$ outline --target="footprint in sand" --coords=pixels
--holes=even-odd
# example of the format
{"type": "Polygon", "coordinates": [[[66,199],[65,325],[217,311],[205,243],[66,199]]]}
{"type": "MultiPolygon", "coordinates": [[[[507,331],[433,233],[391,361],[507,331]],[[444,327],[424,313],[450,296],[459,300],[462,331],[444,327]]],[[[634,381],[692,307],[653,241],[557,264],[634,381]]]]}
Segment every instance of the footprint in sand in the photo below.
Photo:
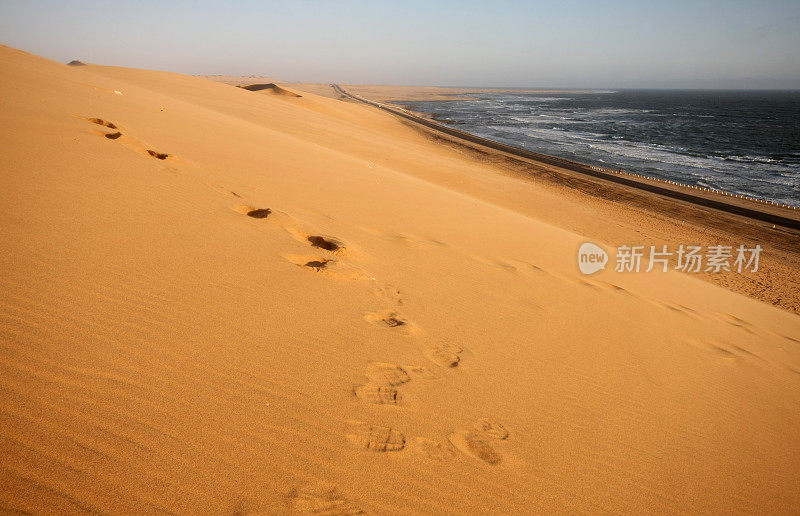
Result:
{"type": "Polygon", "coordinates": [[[291,509],[296,512],[304,514],[344,515],[355,515],[364,514],[363,510],[342,495],[335,484],[324,482],[318,482],[303,486],[291,492],[289,496],[291,509]]]}
{"type": "MultiPolygon", "coordinates": [[[[353,264],[342,255],[345,250],[345,245],[341,240],[331,237],[316,235],[309,235],[297,229],[295,224],[287,214],[267,208],[243,204],[231,207],[232,210],[255,219],[268,219],[275,222],[281,226],[294,238],[315,248],[338,256],[332,257],[313,255],[304,255],[286,254],[282,256],[292,263],[305,269],[348,280],[375,280],[366,271],[353,264]]],[[[399,326],[406,321],[399,318],[396,321],[399,326]]],[[[238,196],[235,192],[224,190],[228,194],[238,196]]]]}
{"type": "Polygon", "coordinates": [[[303,266],[313,269],[317,271],[320,271],[327,268],[328,264],[335,260],[321,259],[314,259],[316,260],[311,260],[304,263],[303,266]]]}
{"type": "Polygon", "coordinates": [[[371,324],[384,328],[388,328],[397,333],[407,334],[413,334],[419,331],[418,327],[410,322],[405,316],[401,314],[398,310],[404,303],[400,290],[390,285],[377,286],[374,290],[375,294],[387,301],[391,306],[391,308],[379,311],[371,312],[364,315],[364,319],[371,324]]]}
{"type": "Polygon", "coordinates": [[[268,208],[259,208],[254,206],[246,205],[240,205],[232,208],[233,210],[249,217],[259,219],[266,219],[272,214],[272,210],[268,208]]]}
{"type": "Polygon", "coordinates": [[[437,379],[437,375],[424,366],[406,366],[402,367],[394,364],[382,363],[373,363],[367,366],[365,372],[368,382],[354,387],[353,394],[363,401],[375,404],[402,405],[403,398],[397,387],[411,381],[412,377],[428,380],[437,379]]]}
{"type": "Polygon", "coordinates": [[[354,394],[363,401],[375,404],[383,404],[396,405],[402,402],[402,397],[396,387],[410,381],[411,379],[407,372],[401,367],[393,364],[383,363],[373,363],[368,365],[365,371],[365,375],[369,381],[367,383],[357,386],[353,390],[354,394]]]}
{"type": "Polygon", "coordinates": [[[306,237],[307,242],[313,247],[322,249],[331,252],[339,252],[344,250],[344,244],[337,239],[333,238],[314,235],[311,235],[306,237]]]}
{"type": "Polygon", "coordinates": [[[380,326],[394,328],[398,328],[406,326],[409,324],[406,319],[395,312],[377,312],[366,314],[364,317],[367,321],[380,326]]]}
{"type": "Polygon", "coordinates": [[[404,304],[403,296],[400,290],[390,285],[385,285],[375,288],[375,294],[387,300],[391,303],[398,307],[404,304]]]}
{"type": "Polygon", "coordinates": [[[106,127],[110,129],[117,129],[117,126],[111,122],[98,118],[86,118],[84,119],[92,123],[100,125],[106,127]]]}
{"type": "Polygon", "coordinates": [[[357,386],[353,390],[354,394],[363,401],[370,403],[377,404],[396,405],[401,403],[402,397],[396,387],[388,385],[382,385],[371,382],[357,386]]]}
{"type": "MultiPolygon", "coordinates": [[[[118,129],[117,125],[109,121],[100,118],[88,117],[81,117],[87,121],[117,131],[110,133],[101,133],[106,139],[116,140],[123,136],[123,135],[118,129]]],[[[140,151],[144,150],[145,153],[150,156],[160,160],[165,160],[172,155],[161,152],[151,149],[141,149],[145,145],[141,142],[136,142],[127,140],[128,146],[140,151]]]]}
{"type": "Polygon", "coordinates": [[[366,281],[371,280],[370,276],[361,268],[342,260],[311,255],[297,255],[287,254],[282,256],[290,262],[300,267],[337,279],[355,281],[361,280],[366,281]]]}
{"type": "Polygon", "coordinates": [[[449,440],[459,451],[489,464],[494,465],[500,463],[502,459],[500,455],[487,440],[474,433],[458,433],[450,435],[449,440]]]}
{"type": "MultiPolygon", "coordinates": [[[[299,241],[338,257],[335,258],[322,257],[316,256],[284,255],[284,258],[297,265],[344,279],[353,280],[374,280],[374,278],[364,270],[345,258],[345,243],[336,238],[325,236],[307,234],[297,229],[295,224],[285,214],[279,213],[281,218],[280,223],[291,236],[299,241]]],[[[348,252],[348,257],[352,257],[352,253],[348,252]]]]}
{"type": "MultiPolygon", "coordinates": [[[[111,129],[118,129],[114,123],[98,118],[86,118],[84,119],[90,122],[111,129]]],[[[120,131],[116,131],[111,133],[101,133],[105,138],[114,140],[119,138],[123,135],[120,131]]]]}
{"type": "Polygon", "coordinates": [[[454,368],[458,366],[461,360],[461,354],[464,350],[459,347],[447,344],[440,344],[425,350],[424,355],[430,360],[438,365],[448,368],[454,368]]]}
{"type": "Polygon", "coordinates": [[[411,378],[403,368],[394,364],[374,362],[368,365],[365,371],[365,375],[370,381],[384,385],[397,386],[409,382],[411,378]]]}
{"type": "Polygon", "coordinates": [[[348,439],[359,447],[365,449],[380,452],[400,451],[404,449],[406,444],[406,440],[404,435],[398,431],[391,428],[377,425],[372,425],[359,421],[347,421],[348,430],[347,435],[348,439]]]}
{"type": "Polygon", "coordinates": [[[159,152],[151,149],[147,149],[146,152],[151,156],[155,158],[160,160],[164,160],[168,158],[170,155],[166,153],[159,152]]]}
{"type": "Polygon", "coordinates": [[[394,310],[383,311],[367,313],[363,318],[368,322],[379,327],[391,329],[395,332],[408,335],[417,332],[417,328],[406,318],[394,310]]]}
{"type": "Polygon", "coordinates": [[[506,440],[510,435],[507,429],[500,423],[495,420],[487,418],[484,418],[477,421],[471,429],[464,430],[456,432],[450,435],[448,439],[451,444],[458,450],[467,455],[478,459],[492,465],[499,464],[502,460],[502,455],[497,451],[496,447],[497,443],[506,440]]]}
{"type": "MultiPolygon", "coordinates": [[[[285,215],[282,224],[285,230],[297,241],[321,250],[338,255],[344,255],[347,246],[343,241],[335,237],[309,233],[301,229],[301,225],[297,223],[285,215]]],[[[349,249],[347,254],[353,256],[349,249]]]]}
{"type": "Polygon", "coordinates": [[[263,219],[267,218],[272,212],[269,208],[257,208],[247,212],[246,215],[252,218],[263,219]]]}

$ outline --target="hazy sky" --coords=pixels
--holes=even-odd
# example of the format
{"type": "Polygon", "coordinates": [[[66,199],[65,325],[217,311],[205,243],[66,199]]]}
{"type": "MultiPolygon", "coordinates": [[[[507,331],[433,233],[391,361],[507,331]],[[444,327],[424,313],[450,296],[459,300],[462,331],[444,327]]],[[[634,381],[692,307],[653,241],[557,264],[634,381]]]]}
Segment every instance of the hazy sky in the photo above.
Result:
{"type": "Polygon", "coordinates": [[[0,42],[62,62],[76,59],[98,63],[199,74],[262,74],[284,80],[325,82],[481,86],[583,87],[800,88],[800,0],[648,1],[519,1],[485,0],[432,1],[280,0],[211,2],[126,0],[76,1],[0,0],[0,42]]]}

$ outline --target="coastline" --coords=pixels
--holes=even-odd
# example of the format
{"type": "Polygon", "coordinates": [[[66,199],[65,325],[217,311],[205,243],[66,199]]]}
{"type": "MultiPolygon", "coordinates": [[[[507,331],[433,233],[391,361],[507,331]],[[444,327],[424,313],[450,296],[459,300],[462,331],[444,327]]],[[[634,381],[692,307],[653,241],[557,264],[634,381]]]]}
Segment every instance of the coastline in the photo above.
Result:
{"type": "Polygon", "coordinates": [[[599,178],[666,196],[749,218],[754,220],[776,224],[795,231],[800,231],[800,207],[734,194],[720,190],[694,186],[614,169],[595,166],[536,152],[530,151],[481,137],[450,127],[431,118],[430,114],[419,113],[391,103],[383,103],[349,93],[336,85],[331,85],[336,91],[350,98],[379,108],[454,137],[462,141],[474,143],[484,148],[499,151],[515,158],[527,158],[538,164],[545,164],[599,178]]]}
{"type": "Polygon", "coordinates": [[[797,430],[800,425],[800,267],[796,234],[770,225],[479,145],[362,103],[340,100],[330,87],[326,97],[289,85],[248,89],[179,74],[91,64],[73,67],[0,46],[0,116],[5,152],[0,155],[0,189],[8,194],[0,207],[2,282],[0,293],[0,418],[2,423],[0,506],[28,513],[365,513],[502,514],[570,512],[786,513],[800,505],[797,430]],[[760,269],[743,273],[615,272],[612,266],[589,276],[580,272],[578,250],[588,241],[609,252],[622,245],[764,245],[760,269]]]}

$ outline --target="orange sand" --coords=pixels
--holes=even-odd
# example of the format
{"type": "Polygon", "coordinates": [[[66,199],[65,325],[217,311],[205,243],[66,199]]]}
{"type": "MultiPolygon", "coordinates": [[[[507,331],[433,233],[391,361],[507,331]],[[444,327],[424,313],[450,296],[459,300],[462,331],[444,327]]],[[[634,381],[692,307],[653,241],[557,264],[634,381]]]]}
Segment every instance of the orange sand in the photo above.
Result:
{"type": "Polygon", "coordinates": [[[70,67],[2,46],[0,203],[0,343],[0,509],[41,513],[290,513],[412,513],[649,512],[796,512],[800,506],[800,316],[686,274],[601,274],[583,278],[576,269],[575,252],[583,241],[629,230],[611,208],[592,219],[581,204],[439,144],[386,113],[304,92],[301,97],[264,94],[178,74],[89,65],[70,67]]]}

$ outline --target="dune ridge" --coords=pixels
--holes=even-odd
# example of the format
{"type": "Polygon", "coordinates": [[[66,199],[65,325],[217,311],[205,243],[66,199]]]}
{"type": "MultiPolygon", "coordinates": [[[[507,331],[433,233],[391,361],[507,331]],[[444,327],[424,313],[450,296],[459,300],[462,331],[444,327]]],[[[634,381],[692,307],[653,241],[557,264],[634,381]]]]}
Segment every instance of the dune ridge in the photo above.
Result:
{"type": "Polygon", "coordinates": [[[241,88],[249,91],[267,93],[297,98],[301,97],[301,95],[272,83],[259,83],[255,84],[252,84],[241,86],[241,88]]]}
{"type": "Polygon", "coordinates": [[[589,208],[571,196],[511,176],[495,163],[473,159],[372,108],[307,94],[292,101],[183,75],[94,65],[70,67],[2,46],[0,53],[3,151],[0,155],[0,261],[0,420],[0,507],[7,511],[132,513],[149,512],[456,514],[543,512],[793,512],[800,504],[800,413],[800,316],[679,272],[580,276],[575,251],[588,237],[606,246],[632,231],[618,210],[589,208]]]}

